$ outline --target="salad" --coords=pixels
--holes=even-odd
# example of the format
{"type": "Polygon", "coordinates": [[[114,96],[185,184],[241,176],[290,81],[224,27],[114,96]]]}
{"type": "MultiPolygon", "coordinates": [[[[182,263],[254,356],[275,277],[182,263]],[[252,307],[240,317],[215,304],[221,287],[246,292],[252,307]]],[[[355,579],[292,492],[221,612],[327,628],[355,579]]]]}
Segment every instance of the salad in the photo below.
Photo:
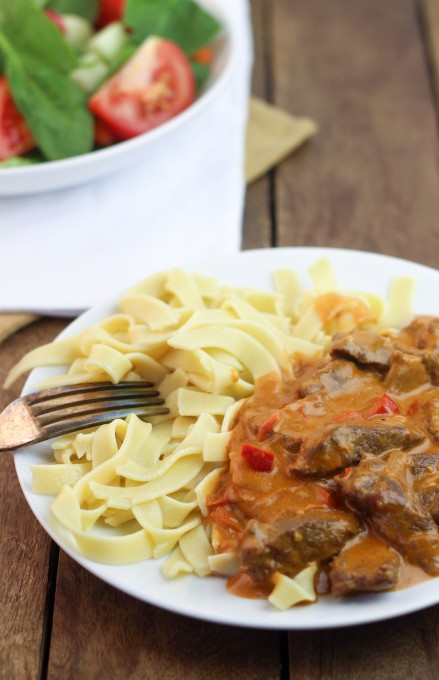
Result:
{"type": "Polygon", "coordinates": [[[212,42],[221,29],[219,21],[193,0],[0,0],[0,168],[57,160],[79,155],[140,135],[164,123],[191,105],[208,78],[213,57],[212,42]]]}

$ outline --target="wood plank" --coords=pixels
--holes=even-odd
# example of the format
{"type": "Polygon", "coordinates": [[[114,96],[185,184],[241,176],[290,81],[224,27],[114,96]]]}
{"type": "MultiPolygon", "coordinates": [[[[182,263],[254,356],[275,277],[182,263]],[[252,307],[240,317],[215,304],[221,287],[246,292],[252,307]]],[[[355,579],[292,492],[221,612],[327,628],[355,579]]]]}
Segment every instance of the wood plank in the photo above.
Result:
{"type": "MultiPolygon", "coordinates": [[[[272,182],[269,173],[247,188],[243,225],[243,236],[242,245],[243,249],[250,249],[274,246],[272,239],[271,216],[270,206],[272,189],[272,182]]],[[[270,33],[267,29],[267,0],[251,0],[251,6],[255,53],[252,84],[252,93],[266,101],[270,101],[269,80],[269,73],[270,33]]]]}
{"type": "Polygon", "coordinates": [[[377,680],[435,680],[439,675],[439,652],[437,642],[438,638],[439,608],[435,607],[420,613],[398,618],[390,622],[384,622],[370,625],[311,633],[306,632],[290,633],[290,656],[291,680],[363,680],[368,677],[377,680]]]}
{"type": "Polygon", "coordinates": [[[48,676],[48,680],[57,680],[61,677],[82,677],[87,679],[110,678],[114,680],[144,680],[160,678],[168,680],[193,680],[204,678],[211,680],[238,678],[278,680],[278,642],[276,633],[248,630],[202,622],[167,612],[141,602],[117,591],[82,569],[62,552],[56,599],[56,606],[53,624],[53,639],[48,676]]]}
{"type": "Polygon", "coordinates": [[[438,109],[439,103],[439,3],[435,0],[421,0],[420,5],[419,4],[422,29],[424,32],[432,83],[432,87],[436,102],[436,109],[438,109]]]}
{"type": "MultiPolygon", "coordinates": [[[[40,656],[44,632],[44,613],[51,541],[32,514],[21,491],[15,471],[12,454],[3,454],[0,469],[0,574],[0,600],[1,604],[0,629],[1,650],[0,655],[0,678],[9,680],[13,678],[36,678],[40,665],[40,656]]],[[[66,325],[66,321],[44,320],[35,323],[12,336],[0,346],[0,384],[2,385],[9,370],[25,352],[51,339],[66,325]]],[[[8,390],[0,389],[0,411],[18,396],[24,383],[23,377],[8,390]]]]}
{"type": "Polygon", "coordinates": [[[321,127],[320,133],[282,165],[277,172],[276,195],[278,245],[316,245],[357,248],[405,257],[434,266],[438,266],[439,240],[439,173],[437,161],[438,139],[434,109],[414,0],[353,2],[349,0],[308,0],[305,4],[299,0],[278,1],[273,4],[275,38],[273,44],[275,70],[274,103],[285,108],[294,108],[294,113],[312,116],[321,127]]]}

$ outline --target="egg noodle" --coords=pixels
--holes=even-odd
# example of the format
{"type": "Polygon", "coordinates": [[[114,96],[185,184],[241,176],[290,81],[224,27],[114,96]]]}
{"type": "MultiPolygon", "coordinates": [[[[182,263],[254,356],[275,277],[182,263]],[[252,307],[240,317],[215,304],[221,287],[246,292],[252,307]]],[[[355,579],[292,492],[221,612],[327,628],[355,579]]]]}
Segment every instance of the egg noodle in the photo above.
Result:
{"type": "MultiPolygon", "coordinates": [[[[51,443],[55,463],[32,466],[34,493],[56,495],[51,507],[53,516],[87,558],[111,564],[125,564],[168,555],[161,568],[166,579],[186,573],[232,575],[237,568],[234,554],[216,554],[208,524],[202,520],[207,514],[207,499],[216,487],[227,460],[231,430],[243,400],[253,393],[256,380],[268,374],[294,370],[294,358],[297,353],[318,357],[326,353],[336,332],[349,332],[358,328],[371,328],[389,332],[406,324],[410,316],[413,281],[407,278],[394,279],[387,299],[366,293],[339,291],[335,275],[326,257],[310,267],[311,288],[302,289],[297,273],[286,269],[274,271],[274,292],[263,292],[250,288],[237,289],[219,284],[216,279],[175,269],[151,276],[125,294],[118,304],[121,311],[72,337],[59,340],[29,352],[8,375],[8,386],[22,373],[39,366],[68,366],[67,373],[46,379],[41,387],[107,380],[152,380],[166,401],[171,413],[142,422],[136,415],[56,439],[51,443]]],[[[268,600],[281,610],[303,600],[316,600],[313,581],[317,567],[311,564],[293,579],[276,573],[275,587],[268,600]]]]}

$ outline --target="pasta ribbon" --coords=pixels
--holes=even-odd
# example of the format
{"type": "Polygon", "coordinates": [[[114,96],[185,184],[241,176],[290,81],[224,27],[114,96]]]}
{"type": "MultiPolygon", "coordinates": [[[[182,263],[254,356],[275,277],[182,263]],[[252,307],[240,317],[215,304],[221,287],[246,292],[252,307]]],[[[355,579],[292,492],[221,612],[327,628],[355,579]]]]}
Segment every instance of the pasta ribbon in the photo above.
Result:
{"type": "Polygon", "coordinates": [[[314,563],[304,569],[293,578],[287,576],[279,573],[275,574],[275,587],[268,598],[269,602],[279,609],[286,609],[301,602],[307,601],[311,602],[316,600],[316,593],[314,587],[314,577],[317,571],[317,565],[314,563]]]}
{"type": "Polygon", "coordinates": [[[127,314],[135,319],[136,323],[145,324],[151,331],[162,331],[178,325],[181,315],[177,309],[171,307],[161,300],[146,294],[132,294],[126,296],[120,300],[120,306],[127,314]]]}
{"type": "Polygon", "coordinates": [[[385,322],[389,327],[400,328],[407,324],[410,318],[413,304],[413,300],[415,289],[415,280],[411,277],[397,277],[391,284],[389,296],[387,313],[385,315],[385,322]]]}
{"type": "Polygon", "coordinates": [[[271,372],[280,373],[279,366],[270,352],[252,336],[242,330],[228,326],[213,326],[209,327],[177,334],[170,340],[169,344],[174,347],[189,350],[193,350],[212,347],[222,349],[236,355],[239,361],[249,369],[254,379],[261,377],[271,372]]]}

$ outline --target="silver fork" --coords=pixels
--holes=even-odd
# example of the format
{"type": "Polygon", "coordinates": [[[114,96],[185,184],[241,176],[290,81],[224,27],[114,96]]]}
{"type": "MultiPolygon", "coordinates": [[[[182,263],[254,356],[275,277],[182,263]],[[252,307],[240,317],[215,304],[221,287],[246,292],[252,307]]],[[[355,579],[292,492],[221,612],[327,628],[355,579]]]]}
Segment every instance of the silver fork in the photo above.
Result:
{"type": "Polygon", "coordinates": [[[89,427],[107,423],[117,418],[124,418],[133,413],[143,419],[169,413],[169,409],[163,405],[164,401],[151,382],[121,382],[117,384],[106,382],[82,383],[73,386],[53,387],[20,397],[7,406],[0,416],[0,451],[5,451],[42,441],[89,427]]]}

